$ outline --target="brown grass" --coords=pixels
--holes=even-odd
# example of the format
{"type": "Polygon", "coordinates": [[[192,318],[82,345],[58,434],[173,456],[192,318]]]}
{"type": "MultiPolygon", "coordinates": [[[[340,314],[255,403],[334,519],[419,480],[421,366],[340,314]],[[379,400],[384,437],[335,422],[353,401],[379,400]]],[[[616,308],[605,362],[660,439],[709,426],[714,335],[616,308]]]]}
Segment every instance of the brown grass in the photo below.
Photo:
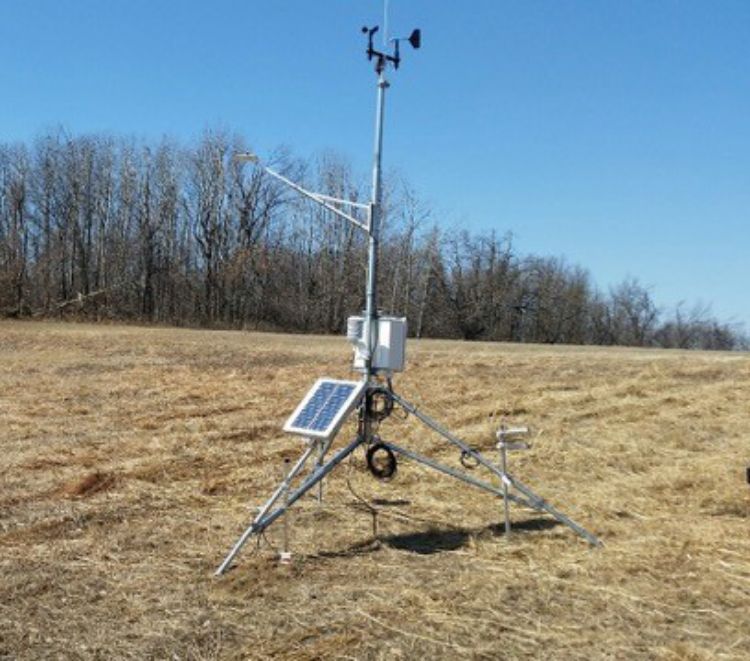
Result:
{"type": "MultiPolygon", "coordinates": [[[[750,657],[750,490],[743,473],[750,460],[750,359],[747,355],[414,341],[408,346],[409,370],[395,380],[399,391],[477,446],[492,448],[492,432],[502,420],[535,427],[532,451],[511,456],[512,472],[602,538],[606,547],[593,551],[566,529],[519,507],[512,512],[518,533],[504,540],[499,503],[486,495],[403,461],[392,483],[372,481],[359,454],[327,480],[324,506],[305,498],[289,518],[294,563],[278,565],[273,548],[281,544],[281,526],[273,527],[259,546],[248,544],[235,570],[216,580],[213,571],[274,485],[285,460],[301,452],[300,440],[282,435],[280,425],[317,375],[348,378],[349,352],[344,339],[238,333],[3,322],[0,326],[0,415],[3,459],[0,463],[0,658],[162,659],[265,658],[577,658],[744,659],[750,657]],[[373,508],[376,512],[378,540],[373,540],[373,508]]],[[[458,466],[458,454],[418,425],[395,415],[382,426],[382,435],[458,466]]]]}

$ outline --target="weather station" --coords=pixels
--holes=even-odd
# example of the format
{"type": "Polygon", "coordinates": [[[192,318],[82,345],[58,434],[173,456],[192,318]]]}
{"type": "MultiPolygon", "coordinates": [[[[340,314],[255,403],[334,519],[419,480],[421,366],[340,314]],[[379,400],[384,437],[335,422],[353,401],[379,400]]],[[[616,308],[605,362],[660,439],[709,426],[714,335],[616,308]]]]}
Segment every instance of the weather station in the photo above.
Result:
{"type": "Polygon", "coordinates": [[[322,482],[334,469],[359,448],[363,448],[369,470],[376,478],[389,480],[396,473],[397,457],[405,458],[485,491],[503,501],[506,534],[511,530],[509,506],[512,502],[550,515],[594,546],[602,544],[597,538],[553,506],[508,472],[506,451],[527,447],[523,440],[529,429],[500,427],[497,434],[498,463],[494,462],[401,396],[393,387],[393,375],[405,369],[407,322],[405,318],[381,315],[378,309],[378,261],[382,206],[381,173],[385,100],[389,84],[386,76],[389,70],[397,71],[402,61],[401,44],[406,41],[415,51],[421,47],[421,30],[415,29],[406,37],[384,39],[383,51],[375,49],[374,38],[380,27],[362,27],[367,42],[366,56],[374,64],[377,86],[371,200],[366,204],[312,192],[267,166],[253,153],[236,154],[236,160],[253,163],[267,174],[366,234],[368,243],[364,312],[347,320],[347,337],[353,348],[353,370],[362,376],[358,380],[318,379],[286,421],[283,431],[304,438],[305,448],[298,460],[289,467],[280,483],[236,542],[216,571],[219,576],[228,570],[243,547],[252,537],[260,535],[301,498],[315,487],[322,488],[322,482]],[[468,472],[438,462],[407,447],[385,440],[382,435],[382,425],[397,408],[415,418],[455,448],[465,469],[482,467],[490,474],[486,480],[478,478],[468,472]],[[338,433],[345,421],[356,414],[357,430],[355,437],[329,456],[338,433]]]}

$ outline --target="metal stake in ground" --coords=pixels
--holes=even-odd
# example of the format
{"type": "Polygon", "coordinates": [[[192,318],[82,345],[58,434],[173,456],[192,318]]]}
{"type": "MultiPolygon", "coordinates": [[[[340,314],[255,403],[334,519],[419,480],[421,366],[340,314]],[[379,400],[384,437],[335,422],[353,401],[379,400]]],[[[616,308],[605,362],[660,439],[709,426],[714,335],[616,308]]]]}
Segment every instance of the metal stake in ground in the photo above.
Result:
{"type": "MultiPolygon", "coordinates": [[[[512,443],[509,439],[513,438],[526,436],[529,432],[528,428],[508,428],[503,424],[497,434],[498,440],[497,446],[500,452],[501,466],[502,472],[507,475],[507,450],[525,449],[529,448],[528,444],[521,442],[512,443]]],[[[508,498],[509,480],[502,480],[502,484],[504,495],[504,509],[505,531],[506,539],[510,539],[511,527],[508,498]]]]}

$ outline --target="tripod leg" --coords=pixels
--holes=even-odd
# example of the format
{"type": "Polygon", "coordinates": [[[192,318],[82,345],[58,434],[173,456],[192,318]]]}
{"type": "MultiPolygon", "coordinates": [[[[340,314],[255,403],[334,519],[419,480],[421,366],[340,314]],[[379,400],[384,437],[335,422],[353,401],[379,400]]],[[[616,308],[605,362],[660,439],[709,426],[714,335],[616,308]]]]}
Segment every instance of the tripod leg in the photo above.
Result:
{"type": "Polygon", "coordinates": [[[508,483],[527,497],[534,509],[545,511],[589,542],[592,546],[600,546],[601,542],[592,534],[563,514],[536,494],[530,489],[501,470],[483,456],[445,428],[395,393],[391,393],[393,398],[397,402],[409,413],[413,415],[430,428],[477,461],[501,479],[504,484],[508,483]]]}
{"type": "MultiPolygon", "coordinates": [[[[381,441],[384,446],[401,455],[443,473],[469,484],[489,492],[502,498],[506,497],[502,490],[487,482],[478,479],[463,472],[442,464],[425,456],[392,443],[381,441]]],[[[507,499],[522,505],[533,508],[530,502],[512,494],[508,494],[507,499]]]]}
{"type": "Polygon", "coordinates": [[[301,456],[297,462],[287,474],[268,500],[262,507],[250,526],[245,530],[223,562],[216,572],[216,576],[224,573],[237,554],[247,541],[254,533],[258,532],[257,525],[281,496],[288,488],[291,482],[302,469],[313,451],[315,446],[311,443],[301,456]]]}
{"type": "MultiPolygon", "coordinates": [[[[264,511],[243,534],[227,557],[216,572],[216,575],[221,575],[226,571],[232,561],[249,537],[253,534],[258,534],[267,528],[280,517],[298,500],[308,491],[318,483],[363,442],[363,438],[357,437],[355,440],[335,454],[329,461],[314,470],[302,483],[297,489],[288,494],[286,503],[269,513],[270,505],[264,511]]],[[[304,457],[305,461],[313,449],[312,445],[304,457]]]]}
{"type": "Polygon", "coordinates": [[[475,460],[502,478],[504,474],[493,464],[482,455],[441,425],[420,411],[414,406],[396,394],[392,393],[394,400],[398,402],[409,414],[413,415],[434,431],[449,441],[475,460]]]}
{"type": "Polygon", "coordinates": [[[593,546],[602,546],[602,542],[598,538],[554,507],[545,500],[536,494],[529,488],[508,474],[507,478],[513,487],[529,498],[536,509],[543,510],[568,527],[585,539],[593,546]]]}
{"type": "Polygon", "coordinates": [[[363,441],[359,436],[355,440],[335,454],[330,460],[318,468],[306,478],[298,488],[289,494],[288,499],[288,503],[268,514],[256,524],[256,531],[260,532],[268,527],[308,491],[317,484],[341,462],[359,446],[363,441]]]}

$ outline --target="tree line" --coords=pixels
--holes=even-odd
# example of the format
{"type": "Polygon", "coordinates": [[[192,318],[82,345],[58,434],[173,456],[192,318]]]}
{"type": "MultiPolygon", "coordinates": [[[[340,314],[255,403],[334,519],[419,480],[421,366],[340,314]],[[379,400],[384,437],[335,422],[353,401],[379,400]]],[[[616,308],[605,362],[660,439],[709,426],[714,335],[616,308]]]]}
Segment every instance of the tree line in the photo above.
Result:
{"type": "MultiPolygon", "coordinates": [[[[361,232],[291,192],[259,169],[237,162],[232,155],[248,149],[243,137],[226,131],[209,131],[189,146],[165,139],[156,143],[102,135],[69,136],[57,130],[26,144],[0,144],[0,315],[19,317],[70,317],[212,327],[270,329],[297,332],[341,332],[347,315],[362,309],[366,243],[361,232]]],[[[446,231],[407,181],[391,176],[385,186],[379,289],[382,312],[408,316],[411,335],[475,340],[723,349],[747,349],[747,340],[739,328],[716,320],[705,306],[681,307],[666,313],[655,304],[648,289],[631,278],[605,292],[596,287],[587,271],[560,258],[517,254],[510,234],[446,231]]],[[[277,171],[309,188],[341,199],[369,200],[368,186],[339,155],[327,154],[305,161],[280,148],[268,161],[277,171]]]]}

